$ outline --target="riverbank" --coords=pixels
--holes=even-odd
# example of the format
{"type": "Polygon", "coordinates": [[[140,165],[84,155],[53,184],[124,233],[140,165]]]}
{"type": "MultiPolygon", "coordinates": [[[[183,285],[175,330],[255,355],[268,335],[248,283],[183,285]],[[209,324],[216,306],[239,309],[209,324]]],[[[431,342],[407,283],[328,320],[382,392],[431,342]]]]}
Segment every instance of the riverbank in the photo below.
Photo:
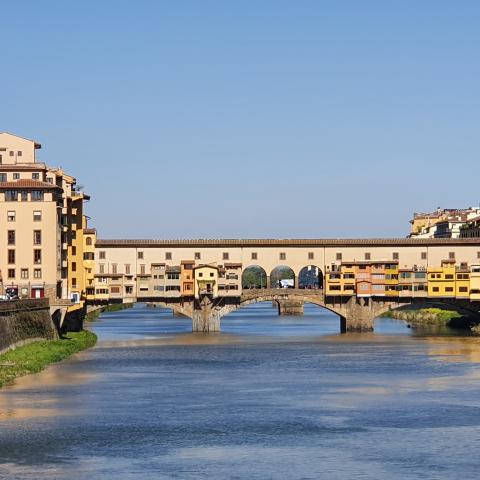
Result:
{"type": "Polygon", "coordinates": [[[414,326],[427,325],[434,325],[445,326],[456,329],[469,330],[475,334],[479,334],[475,331],[478,330],[478,321],[468,316],[463,316],[456,311],[437,308],[423,308],[425,309],[403,310],[391,310],[382,316],[392,318],[403,320],[414,326]]]}
{"type": "Polygon", "coordinates": [[[133,303],[121,303],[117,304],[106,305],[101,307],[88,313],[85,317],[85,322],[92,322],[98,319],[101,314],[105,312],[112,312],[119,311],[133,307],[133,303]]]}
{"type": "Polygon", "coordinates": [[[49,364],[61,361],[82,350],[93,347],[97,341],[97,336],[93,333],[87,330],[83,330],[79,332],[69,332],[65,338],[59,340],[41,341],[36,341],[20,347],[0,355],[0,388],[4,386],[12,383],[15,378],[33,373],[37,373],[46,368],[49,364]]]}

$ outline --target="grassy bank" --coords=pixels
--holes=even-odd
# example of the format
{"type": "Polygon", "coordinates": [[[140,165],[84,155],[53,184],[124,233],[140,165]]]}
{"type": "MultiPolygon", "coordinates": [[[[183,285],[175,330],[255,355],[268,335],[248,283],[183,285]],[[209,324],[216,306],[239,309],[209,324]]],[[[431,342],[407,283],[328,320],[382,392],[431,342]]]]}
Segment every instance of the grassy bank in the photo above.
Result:
{"type": "Polygon", "coordinates": [[[85,316],[85,321],[92,322],[96,320],[102,313],[107,312],[113,312],[122,310],[133,307],[133,303],[120,303],[118,304],[114,304],[102,306],[100,309],[93,311],[89,313],[85,316]]]}
{"type": "Polygon", "coordinates": [[[393,310],[388,312],[383,316],[403,320],[415,325],[415,324],[430,325],[439,325],[448,326],[454,328],[470,328],[470,321],[456,311],[437,308],[423,308],[425,309],[399,310],[393,310]]]}
{"type": "Polygon", "coordinates": [[[64,339],[59,340],[41,341],[34,342],[20,347],[16,349],[0,355],[0,387],[11,383],[16,378],[27,374],[39,372],[52,363],[58,362],[70,356],[75,353],[95,345],[97,338],[95,334],[89,331],[84,330],[79,332],[69,332],[64,339]]]}

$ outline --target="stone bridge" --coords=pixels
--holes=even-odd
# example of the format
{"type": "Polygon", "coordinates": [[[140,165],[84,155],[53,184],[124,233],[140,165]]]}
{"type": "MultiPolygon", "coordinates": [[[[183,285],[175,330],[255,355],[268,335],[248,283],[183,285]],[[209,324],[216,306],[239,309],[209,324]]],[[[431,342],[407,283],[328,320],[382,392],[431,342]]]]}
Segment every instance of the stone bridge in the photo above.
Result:
{"type": "Polygon", "coordinates": [[[388,311],[414,304],[425,306],[439,305],[470,314],[479,315],[480,309],[480,302],[461,301],[455,299],[403,298],[388,299],[388,297],[339,297],[325,296],[322,289],[253,289],[245,290],[240,297],[220,297],[212,299],[205,295],[201,300],[166,299],[154,299],[151,303],[170,308],[177,314],[183,315],[192,319],[192,332],[216,332],[220,331],[221,318],[238,309],[251,304],[268,301],[277,303],[279,310],[279,314],[289,314],[294,315],[303,313],[303,304],[310,303],[325,308],[339,316],[341,332],[357,332],[373,330],[374,319],[388,311]]]}

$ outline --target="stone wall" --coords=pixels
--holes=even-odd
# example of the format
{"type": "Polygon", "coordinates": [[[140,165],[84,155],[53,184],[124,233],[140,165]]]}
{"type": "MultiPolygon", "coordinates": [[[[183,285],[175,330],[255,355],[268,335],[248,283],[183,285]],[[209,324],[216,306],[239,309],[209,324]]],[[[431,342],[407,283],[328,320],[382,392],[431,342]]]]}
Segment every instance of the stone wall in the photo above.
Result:
{"type": "Polygon", "coordinates": [[[57,338],[57,332],[50,315],[48,298],[38,299],[21,300],[6,302],[0,302],[0,354],[19,345],[38,339],[53,339],[57,338]]]}

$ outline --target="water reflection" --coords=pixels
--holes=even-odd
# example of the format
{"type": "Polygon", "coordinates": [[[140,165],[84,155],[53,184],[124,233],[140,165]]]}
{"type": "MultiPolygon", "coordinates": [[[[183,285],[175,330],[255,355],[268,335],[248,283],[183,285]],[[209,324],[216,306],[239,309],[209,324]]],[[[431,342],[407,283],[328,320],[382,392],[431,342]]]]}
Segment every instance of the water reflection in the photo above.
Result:
{"type": "Polygon", "coordinates": [[[141,308],[107,314],[91,327],[100,337],[99,345],[39,374],[19,380],[15,386],[0,391],[0,478],[45,479],[49,478],[94,479],[168,478],[205,479],[227,478],[264,479],[320,478],[337,479],[372,478],[443,479],[476,477],[478,468],[476,441],[480,424],[480,370],[478,366],[480,339],[450,336],[408,328],[404,322],[391,319],[377,319],[374,333],[340,335],[338,317],[320,308],[307,306],[304,317],[278,317],[269,304],[258,304],[234,313],[222,320],[222,333],[214,335],[192,334],[190,320],[172,316],[168,310],[141,308]]]}

